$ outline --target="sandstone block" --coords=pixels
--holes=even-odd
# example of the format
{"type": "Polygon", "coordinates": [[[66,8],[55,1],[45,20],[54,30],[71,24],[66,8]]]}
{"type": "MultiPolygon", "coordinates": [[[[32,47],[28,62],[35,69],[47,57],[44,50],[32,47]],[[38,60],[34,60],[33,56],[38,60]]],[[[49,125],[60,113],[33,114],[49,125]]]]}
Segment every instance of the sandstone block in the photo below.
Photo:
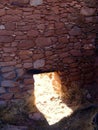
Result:
{"type": "Polygon", "coordinates": [[[0,16],[6,15],[4,14],[6,13],[4,9],[0,9],[0,16]]]}
{"type": "Polygon", "coordinates": [[[44,37],[40,37],[36,39],[36,46],[41,47],[43,47],[48,46],[52,44],[51,41],[51,39],[49,38],[44,37]]]}
{"type": "Polygon", "coordinates": [[[18,44],[18,48],[21,49],[29,49],[34,47],[35,46],[35,42],[34,44],[33,40],[23,40],[18,44]]]}
{"type": "Polygon", "coordinates": [[[17,20],[17,22],[22,19],[21,18],[19,15],[5,15],[4,17],[3,15],[2,21],[6,22],[10,21],[8,22],[16,22],[17,20]]]}
{"type": "Polygon", "coordinates": [[[13,37],[11,36],[0,36],[0,42],[5,43],[12,42],[13,41],[13,37]]]}
{"type": "Polygon", "coordinates": [[[12,66],[8,67],[2,67],[1,72],[6,73],[4,72],[9,72],[14,70],[14,67],[12,66]]]}
{"type": "Polygon", "coordinates": [[[1,99],[0,103],[0,107],[6,107],[7,104],[6,101],[2,101],[1,99]]]}
{"type": "Polygon", "coordinates": [[[1,86],[4,87],[14,87],[18,85],[16,82],[9,80],[5,80],[1,82],[1,86]]]}
{"type": "Polygon", "coordinates": [[[17,76],[19,77],[23,76],[24,72],[23,68],[18,68],[20,69],[16,69],[17,76]]]}
{"type": "Polygon", "coordinates": [[[82,15],[86,16],[90,16],[94,15],[95,11],[95,8],[83,7],[82,8],[80,12],[82,15]]]}
{"type": "Polygon", "coordinates": [[[36,60],[33,65],[34,65],[34,68],[37,68],[44,67],[45,63],[45,60],[43,59],[39,59],[41,60],[36,60]]]}
{"type": "Polygon", "coordinates": [[[45,25],[43,24],[38,24],[37,26],[38,30],[44,30],[45,29],[45,25]]]}
{"type": "Polygon", "coordinates": [[[81,30],[78,26],[74,26],[69,32],[69,34],[73,36],[80,35],[81,35],[81,30]]]}
{"type": "Polygon", "coordinates": [[[0,95],[0,99],[4,100],[8,100],[12,99],[13,95],[12,93],[5,93],[7,94],[0,95]]]}
{"type": "Polygon", "coordinates": [[[54,34],[54,30],[47,30],[44,34],[46,37],[53,36],[54,34]]]}
{"type": "Polygon", "coordinates": [[[24,83],[25,85],[32,84],[33,85],[34,84],[34,80],[32,76],[32,79],[24,79],[24,83]]]}
{"type": "Polygon", "coordinates": [[[63,36],[65,37],[60,37],[59,40],[60,43],[64,43],[64,44],[68,43],[68,39],[67,36],[63,36]]]}
{"type": "MultiPolygon", "coordinates": [[[[14,9],[5,10],[7,11],[5,12],[9,15],[13,15],[11,14],[15,15],[19,15],[22,14],[22,10],[18,8],[14,9]]],[[[10,24],[12,23],[7,23],[10,24]]],[[[20,0],[18,0],[18,1],[19,1],[20,0]]]]}
{"type": "Polygon", "coordinates": [[[64,28],[64,24],[59,22],[60,23],[55,23],[55,27],[56,29],[60,29],[64,28]]]}
{"type": "Polygon", "coordinates": [[[71,54],[74,56],[82,56],[82,54],[80,50],[76,50],[74,49],[70,51],[70,55],[71,54]]]}
{"type": "Polygon", "coordinates": [[[32,56],[32,51],[26,50],[21,50],[19,53],[19,55],[27,55],[32,56]]]}
{"type": "Polygon", "coordinates": [[[36,60],[44,58],[44,54],[42,53],[38,53],[40,54],[34,54],[33,60],[35,61],[36,60]]]}
{"type": "Polygon", "coordinates": [[[8,62],[0,62],[0,66],[4,67],[16,65],[16,62],[14,61],[10,61],[8,62]]]}
{"type": "Polygon", "coordinates": [[[23,67],[24,65],[24,68],[29,68],[33,66],[33,64],[31,63],[24,63],[23,67]]]}
{"type": "Polygon", "coordinates": [[[4,25],[0,25],[0,30],[5,30],[5,26],[4,25]]]}
{"type": "Polygon", "coordinates": [[[26,34],[30,37],[29,38],[37,37],[38,35],[38,31],[36,30],[32,30],[28,31],[28,34],[26,34]]]}
{"type": "Polygon", "coordinates": [[[0,88],[0,94],[6,93],[6,92],[5,88],[1,87],[0,88]]]}
{"type": "Polygon", "coordinates": [[[15,23],[11,23],[13,22],[9,23],[9,22],[5,24],[6,29],[9,30],[15,30],[16,26],[15,23]]]}
{"type": "Polygon", "coordinates": [[[12,93],[20,92],[20,88],[18,87],[11,87],[11,89],[10,87],[8,91],[12,93]]]}
{"type": "Polygon", "coordinates": [[[24,3],[26,4],[30,1],[28,0],[20,0],[22,1],[16,0],[10,0],[10,2],[15,2],[24,3]]]}
{"type": "Polygon", "coordinates": [[[20,92],[14,94],[14,99],[22,99],[26,97],[27,95],[28,97],[27,92],[21,92],[19,93],[20,92]]]}
{"type": "Polygon", "coordinates": [[[11,48],[8,47],[4,48],[6,47],[3,48],[4,52],[11,52],[11,53],[16,51],[17,48],[15,48],[13,47],[14,48],[9,47],[11,48]]]}
{"type": "Polygon", "coordinates": [[[33,6],[37,6],[43,4],[43,0],[30,0],[30,5],[33,6]]]}
{"type": "Polygon", "coordinates": [[[10,72],[8,72],[3,74],[3,76],[5,79],[9,79],[10,80],[16,77],[16,75],[14,71],[10,72]]]}
{"type": "Polygon", "coordinates": [[[63,60],[64,63],[67,64],[65,63],[69,64],[74,63],[74,62],[73,58],[67,57],[66,56],[63,60]]]}
{"type": "Polygon", "coordinates": [[[24,91],[30,90],[34,89],[33,83],[32,85],[26,85],[21,89],[24,91]]]}

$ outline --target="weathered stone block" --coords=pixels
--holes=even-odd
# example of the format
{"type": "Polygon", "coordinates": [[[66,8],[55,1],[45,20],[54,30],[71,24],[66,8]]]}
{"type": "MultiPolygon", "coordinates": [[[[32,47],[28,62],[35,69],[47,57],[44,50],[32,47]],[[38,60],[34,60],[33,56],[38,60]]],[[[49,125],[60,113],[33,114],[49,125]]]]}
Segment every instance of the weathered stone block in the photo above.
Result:
{"type": "Polygon", "coordinates": [[[7,21],[11,22],[15,22],[21,20],[21,17],[18,15],[5,15],[4,17],[3,15],[2,21],[8,22],[7,21]]]}
{"type": "Polygon", "coordinates": [[[44,66],[45,64],[45,60],[43,59],[39,59],[41,60],[36,60],[34,63],[34,68],[39,68],[44,66]]]}
{"type": "Polygon", "coordinates": [[[7,104],[6,101],[2,101],[1,99],[0,104],[0,108],[6,107],[7,104]]]}
{"type": "Polygon", "coordinates": [[[63,36],[65,37],[60,37],[59,40],[59,42],[64,44],[68,43],[68,39],[67,36],[63,36]]]}
{"type": "Polygon", "coordinates": [[[24,83],[25,85],[32,84],[33,86],[34,82],[34,79],[33,78],[31,79],[24,79],[24,83]]]}
{"type": "Polygon", "coordinates": [[[18,84],[13,81],[9,80],[5,80],[1,82],[1,86],[4,87],[14,87],[18,85],[18,84]]]}
{"type": "Polygon", "coordinates": [[[24,68],[29,68],[33,66],[33,64],[31,63],[24,63],[23,67],[24,65],[24,68]]]}
{"type": "Polygon", "coordinates": [[[43,4],[43,0],[30,0],[30,5],[33,6],[37,6],[43,4]]]}
{"type": "Polygon", "coordinates": [[[4,25],[0,25],[0,30],[5,30],[5,26],[4,25]]]}
{"type": "Polygon", "coordinates": [[[26,85],[21,89],[24,91],[26,91],[34,89],[34,87],[31,83],[30,85],[26,85]]]}
{"type": "Polygon", "coordinates": [[[82,56],[82,54],[80,50],[76,50],[74,49],[69,52],[74,56],[79,56],[77,57],[82,56]]]}
{"type": "Polygon", "coordinates": [[[12,42],[13,41],[13,37],[11,36],[0,36],[0,42],[5,43],[12,42]]]}
{"type": "Polygon", "coordinates": [[[0,94],[6,93],[6,92],[5,88],[1,87],[0,88],[0,94]]]}
{"type": "Polygon", "coordinates": [[[33,38],[38,36],[38,31],[36,30],[29,30],[27,36],[28,34],[29,38],[33,38]]]}
{"type": "Polygon", "coordinates": [[[14,70],[14,67],[12,66],[8,67],[2,67],[1,72],[6,73],[4,72],[9,72],[14,70]]]}
{"type": "Polygon", "coordinates": [[[7,47],[3,48],[3,49],[5,53],[10,52],[12,53],[16,51],[17,48],[12,47],[14,48],[8,47],[7,47]]]}
{"type": "Polygon", "coordinates": [[[24,72],[23,68],[18,68],[20,69],[16,69],[16,72],[18,77],[22,77],[24,73],[24,72]]]}
{"type": "Polygon", "coordinates": [[[0,16],[6,15],[4,14],[6,13],[4,9],[0,9],[0,16]]]}
{"type": "Polygon", "coordinates": [[[12,93],[20,92],[20,88],[18,87],[10,87],[8,91],[12,93]]]}
{"type": "Polygon", "coordinates": [[[7,23],[5,24],[5,28],[8,30],[14,30],[16,27],[15,23],[10,22],[12,23],[7,23]]]}
{"type": "Polygon", "coordinates": [[[6,79],[10,79],[8,80],[15,78],[16,76],[15,72],[13,70],[12,72],[8,72],[3,74],[3,77],[6,79]]]}
{"type": "Polygon", "coordinates": [[[18,48],[21,49],[29,49],[34,47],[35,46],[35,42],[34,44],[33,40],[23,40],[18,44],[18,48]]]}
{"type": "Polygon", "coordinates": [[[82,34],[81,33],[81,29],[77,26],[74,26],[69,32],[69,34],[73,36],[78,35],[82,34]]]}
{"type": "Polygon", "coordinates": [[[8,100],[12,99],[13,93],[6,93],[2,95],[0,95],[0,99],[4,100],[8,100]]]}
{"type": "Polygon", "coordinates": [[[43,47],[48,46],[52,44],[51,39],[46,37],[40,37],[36,39],[36,46],[41,47],[43,47]]]}
{"type": "Polygon", "coordinates": [[[16,65],[16,62],[14,61],[10,61],[8,62],[0,62],[0,66],[4,67],[16,65]]]}
{"type": "Polygon", "coordinates": [[[29,0],[19,0],[21,1],[17,0],[10,0],[11,3],[24,4],[28,4],[29,2],[29,0]]]}
{"type": "Polygon", "coordinates": [[[95,11],[95,8],[83,7],[82,6],[80,13],[85,16],[90,16],[94,15],[95,11]]]}

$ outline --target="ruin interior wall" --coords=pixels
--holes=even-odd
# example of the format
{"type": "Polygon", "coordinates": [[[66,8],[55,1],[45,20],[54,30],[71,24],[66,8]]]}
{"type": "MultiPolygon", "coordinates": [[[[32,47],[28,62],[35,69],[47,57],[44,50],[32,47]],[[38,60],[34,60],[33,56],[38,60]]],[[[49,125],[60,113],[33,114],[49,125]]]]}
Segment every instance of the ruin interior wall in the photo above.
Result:
{"type": "Polygon", "coordinates": [[[92,84],[96,81],[98,84],[98,57],[96,57],[96,64],[95,61],[95,49],[96,27],[96,1],[92,0],[33,0],[0,0],[0,102],[1,104],[10,100],[22,99],[26,96],[30,96],[34,89],[34,83],[33,79],[32,74],[27,73],[30,69],[35,70],[50,71],[60,71],[66,85],[71,85],[69,84],[75,81],[78,81],[82,87],[92,84]],[[96,66],[96,71],[94,70],[96,66]]]}

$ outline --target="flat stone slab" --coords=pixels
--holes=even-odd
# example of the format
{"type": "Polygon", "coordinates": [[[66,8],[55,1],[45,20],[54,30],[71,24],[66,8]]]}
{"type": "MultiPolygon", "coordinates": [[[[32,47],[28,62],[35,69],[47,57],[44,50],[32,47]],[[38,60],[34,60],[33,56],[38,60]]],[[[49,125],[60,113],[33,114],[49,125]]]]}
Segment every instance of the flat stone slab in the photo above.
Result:
{"type": "Polygon", "coordinates": [[[37,6],[43,4],[43,0],[30,0],[30,5],[33,6],[37,6]]]}

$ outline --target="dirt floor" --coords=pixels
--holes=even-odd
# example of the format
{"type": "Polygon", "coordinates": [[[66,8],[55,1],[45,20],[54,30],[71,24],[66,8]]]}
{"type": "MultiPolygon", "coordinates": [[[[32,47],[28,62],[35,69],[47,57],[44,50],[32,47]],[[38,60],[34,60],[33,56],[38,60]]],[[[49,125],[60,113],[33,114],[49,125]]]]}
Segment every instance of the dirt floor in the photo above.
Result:
{"type": "Polygon", "coordinates": [[[57,73],[51,73],[47,74],[34,75],[35,85],[34,95],[35,97],[35,104],[38,111],[29,113],[29,114],[19,112],[18,114],[15,114],[16,108],[15,106],[13,110],[6,109],[8,110],[4,113],[7,113],[6,116],[5,120],[0,119],[0,130],[98,130],[98,107],[97,103],[92,102],[92,98],[89,92],[86,90],[87,91],[83,93],[86,94],[87,98],[81,100],[82,96],[82,90],[80,91],[78,90],[76,85],[73,85],[73,89],[69,90],[65,97],[66,97],[65,102],[62,99],[62,95],[61,86],[59,78],[56,74],[57,73]],[[10,114],[14,112],[14,116],[10,114]],[[55,80],[55,76],[57,80],[55,80]]]}

